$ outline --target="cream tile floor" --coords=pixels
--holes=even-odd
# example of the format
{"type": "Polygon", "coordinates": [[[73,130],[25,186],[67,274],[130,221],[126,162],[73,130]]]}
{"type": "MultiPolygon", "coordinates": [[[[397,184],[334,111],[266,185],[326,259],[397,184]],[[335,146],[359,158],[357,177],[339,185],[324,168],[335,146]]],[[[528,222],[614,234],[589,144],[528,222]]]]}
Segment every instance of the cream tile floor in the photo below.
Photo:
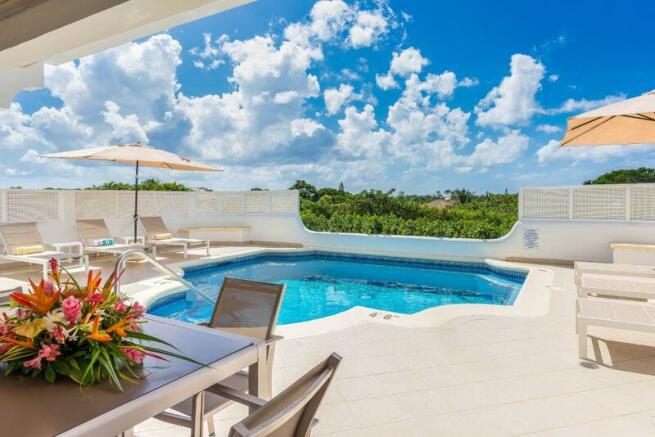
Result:
{"type": "MultiPolygon", "coordinates": [[[[274,390],[279,391],[334,350],[345,358],[318,416],[320,421],[314,435],[339,437],[354,436],[505,436],[524,435],[547,436],[655,436],[655,336],[591,328],[590,348],[599,359],[584,362],[577,358],[577,339],[574,329],[574,291],[572,270],[556,267],[549,314],[540,318],[516,318],[492,316],[461,317],[436,327],[408,329],[370,322],[326,334],[282,341],[275,357],[274,390]]],[[[184,436],[188,430],[150,419],[136,428],[137,436],[184,436]]],[[[226,435],[230,426],[246,415],[245,407],[233,406],[216,415],[217,435],[226,435]]],[[[247,250],[243,248],[219,248],[216,254],[247,250]]],[[[142,271],[131,279],[148,276],[142,271]]],[[[180,259],[174,254],[171,261],[180,259]]]]}

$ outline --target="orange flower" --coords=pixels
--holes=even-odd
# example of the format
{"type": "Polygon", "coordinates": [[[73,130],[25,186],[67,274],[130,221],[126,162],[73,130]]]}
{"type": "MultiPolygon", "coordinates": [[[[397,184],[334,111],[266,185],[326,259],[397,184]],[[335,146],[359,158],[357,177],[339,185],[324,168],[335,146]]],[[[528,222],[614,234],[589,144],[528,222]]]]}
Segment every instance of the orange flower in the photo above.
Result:
{"type": "Polygon", "coordinates": [[[0,342],[2,342],[24,347],[24,348],[35,349],[35,347],[32,339],[24,340],[18,340],[13,338],[7,337],[2,337],[1,339],[0,337],[0,342]]]}
{"type": "Polygon", "coordinates": [[[109,327],[106,331],[108,333],[116,332],[119,336],[124,337],[128,336],[125,330],[130,330],[134,322],[126,318],[109,327]]]}
{"type": "Polygon", "coordinates": [[[14,301],[23,306],[29,308],[34,312],[45,315],[49,312],[52,307],[57,301],[61,293],[59,291],[53,292],[51,288],[46,286],[46,282],[42,279],[38,285],[31,281],[32,293],[13,292],[10,296],[14,301]],[[50,291],[46,291],[47,287],[50,291]]]}
{"type": "Polygon", "coordinates": [[[100,314],[94,320],[92,329],[92,333],[85,338],[96,341],[101,342],[112,342],[112,337],[106,333],[99,330],[100,320],[100,314]]]}

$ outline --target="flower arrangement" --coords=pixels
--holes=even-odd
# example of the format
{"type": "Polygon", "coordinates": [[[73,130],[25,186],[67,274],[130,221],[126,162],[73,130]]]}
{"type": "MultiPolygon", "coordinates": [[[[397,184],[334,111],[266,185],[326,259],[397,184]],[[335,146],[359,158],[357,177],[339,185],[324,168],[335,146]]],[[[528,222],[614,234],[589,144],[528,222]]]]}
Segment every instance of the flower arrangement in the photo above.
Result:
{"type": "Polygon", "coordinates": [[[50,281],[42,280],[37,284],[30,280],[31,292],[15,292],[10,295],[10,308],[0,319],[0,363],[6,363],[5,375],[18,372],[35,377],[42,374],[47,382],[54,383],[58,376],[68,377],[85,387],[106,380],[118,389],[122,390],[121,380],[132,382],[139,377],[139,371],[146,355],[162,359],[162,355],[172,356],[193,361],[176,353],[152,346],[157,343],[173,347],[169,343],[146,334],[141,329],[144,319],[145,308],[135,301],[131,302],[124,296],[114,292],[114,286],[120,275],[115,270],[102,286],[100,273],[89,272],[86,286],[82,286],[53,259],[50,263],[50,281]]]}

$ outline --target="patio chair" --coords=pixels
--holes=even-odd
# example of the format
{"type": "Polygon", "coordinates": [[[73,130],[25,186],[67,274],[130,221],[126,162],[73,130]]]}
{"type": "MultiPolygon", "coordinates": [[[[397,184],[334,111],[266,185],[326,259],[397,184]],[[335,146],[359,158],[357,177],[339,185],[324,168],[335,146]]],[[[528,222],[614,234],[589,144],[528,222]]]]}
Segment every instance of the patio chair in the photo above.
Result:
{"type": "Polygon", "coordinates": [[[588,357],[587,352],[587,334],[589,326],[596,326],[650,333],[655,333],[655,305],[651,305],[642,303],[595,299],[577,299],[577,305],[578,309],[577,322],[579,342],[579,357],[585,359],[588,357]]]}
{"type": "Polygon", "coordinates": [[[173,233],[166,226],[161,217],[156,216],[152,217],[140,217],[141,224],[145,230],[148,244],[152,246],[152,253],[156,258],[156,251],[158,246],[173,246],[182,247],[185,260],[188,256],[188,251],[189,247],[200,246],[205,246],[206,250],[206,255],[210,256],[210,241],[208,240],[186,238],[174,237],[173,233]]]}
{"type": "Polygon", "coordinates": [[[316,366],[295,382],[268,402],[256,397],[236,391],[229,387],[218,384],[212,387],[211,391],[232,400],[246,405],[256,410],[238,423],[233,425],[229,433],[229,437],[306,437],[310,436],[313,428],[318,424],[318,420],[314,417],[328,389],[342,358],[334,352],[324,361],[316,366]]]}
{"type": "Polygon", "coordinates": [[[78,260],[77,264],[71,265],[67,270],[72,273],[83,271],[87,272],[89,268],[89,262],[87,256],[80,254],[52,250],[48,250],[42,240],[35,222],[26,222],[24,223],[17,223],[0,225],[0,237],[3,247],[3,252],[0,256],[0,259],[25,263],[41,265],[44,279],[48,280],[49,262],[53,258],[59,261],[73,261],[78,260]]]}
{"type": "Polygon", "coordinates": [[[585,273],[580,276],[578,287],[578,297],[585,298],[591,295],[630,299],[635,299],[646,300],[655,299],[655,278],[604,274],[597,274],[585,273]]]}
{"type": "MultiPolygon", "coordinates": [[[[258,395],[268,399],[272,396],[270,390],[271,386],[273,361],[276,343],[283,338],[274,334],[278,316],[286,285],[251,281],[225,277],[210,320],[205,326],[222,331],[255,338],[265,341],[267,345],[265,366],[267,383],[263,384],[269,391],[258,395]]],[[[160,420],[187,427],[192,427],[192,403],[189,399],[156,416],[160,420]]],[[[205,394],[204,409],[203,417],[207,420],[210,433],[214,432],[213,415],[231,403],[229,399],[211,392],[205,394]]],[[[247,391],[249,387],[249,380],[247,372],[242,371],[224,380],[222,384],[239,391],[247,391]]]]}
{"type": "Polygon", "coordinates": [[[582,275],[590,273],[595,274],[607,274],[625,276],[643,277],[655,279],[655,266],[624,264],[607,263],[593,262],[584,262],[576,261],[574,265],[575,281],[578,286],[582,275]]]}
{"type": "Polygon", "coordinates": [[[117,255],[135,247],[127,243],[116,243],[117,238],[113,237],[106,224],[104,219],[88,219],[86,220],[77,220],[76,225],[82,239],[85,252],[95,253],[98,255],[105,253],[117,255]]]}
{"type": "MultiPolygon", "coordinates": [[[[23,291],[28,288],[28,284],[24,282],[9,278],[4,277],[0,277],[0,306],[8,304],[10,295],[12,292],[19,291],[23,291]]],[[[0,313],[2,311],[0,308],[0,313]]]]}

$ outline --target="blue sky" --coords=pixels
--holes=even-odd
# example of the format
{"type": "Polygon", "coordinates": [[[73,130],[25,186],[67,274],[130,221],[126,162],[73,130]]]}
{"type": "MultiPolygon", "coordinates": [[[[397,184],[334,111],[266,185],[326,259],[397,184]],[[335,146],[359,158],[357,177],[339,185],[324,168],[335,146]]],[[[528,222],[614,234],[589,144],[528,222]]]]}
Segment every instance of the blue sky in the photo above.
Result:
{"type": "Polygon", "coordinates": [[[553,1],[441,2],[408,0],[350,1],[263,0],[191,23],[68,64],[48,67],[44,89],[19,93],[11,110],[0,113],[0,186],[42,187],[47,186],[81,187],[111,179],[130,181],[132,168],[107,164],[81,165],[71,162],[50,162],[38,157],[41,153],[139,140],[225,168],[222,174],[169,173],[147,170],[145,174],[218,189],[285,188],[301,177],[319,186],[336,186],[342,181],[352,192],[371,187],[423,193],[465,186],[478,192],[516,190],[521,186],[575,184],[611,169],[655,165],[652,146],[558,149],[567,117],[622,98],[635,96],[655,88],[655,60],[651,42],[650,22],[655,6],[643,2],[553,1]]]}

